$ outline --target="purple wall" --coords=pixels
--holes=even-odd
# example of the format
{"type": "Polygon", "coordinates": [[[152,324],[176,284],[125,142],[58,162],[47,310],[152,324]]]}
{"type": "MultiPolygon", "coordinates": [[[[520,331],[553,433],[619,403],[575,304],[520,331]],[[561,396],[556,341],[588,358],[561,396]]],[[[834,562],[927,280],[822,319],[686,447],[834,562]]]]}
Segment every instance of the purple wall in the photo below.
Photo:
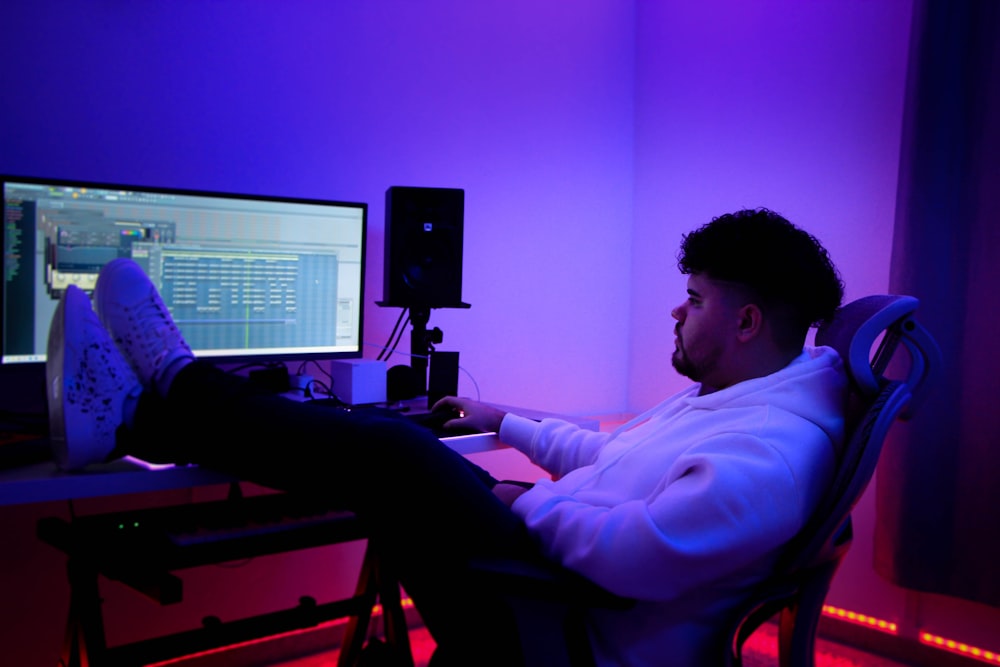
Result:
{"type": "Polygon", "coordinates": [[[383,345],[399,311],[374,307],[382,292],[383,197],[390,184],[466,188],[465,298],[471,311],[436,310],[430,323],[445,330],[443,349],[457,349],[475,384],[463,373],[459,391],[495,401],[581,414],[643,409],[682,384],[669,367],[670,308],[684,293],[672,260],[681,234],[724,211],[744,206],[770,205],[811,230],[827,243],[847,278],[849,297],[886,289],[910,3],[770,2],[583,2],[567,13],[562,3],[521,0],[493,10],[480,3],[389,0],[364,3],[193,1],[110,4],[50,1],[14,3],[6,23],[21,27],[2,44],[4,89],[10,91],[0,125],[0,172],[365,201],[371,205],[366,342],[383,345]]]}
{"type": "MultiPolygon", "coordinates": [[[[384,344],[399,309],[381,309],[384,191],[391,185],[460,187],[466,190],[464,299],[474,307],[468,311],[435,311],[430,324],[444,329],[443,349],[461,350],[461,361],[488,400],[577,412],[622,407],[625,399],[630,235],[632,218],[633,10],[629,2],[589,0],[566,13],[563,3],[516,0],[495,6],[454,0],[353,2],[248,2],[241,0],[106,3],[26,0],[5,8],[4,24],[13,27],[0,42],[5,99],[0,126],[0,171],[27,175],[364,201],[370,204],[367,343],[384,344]]],[[[477,387],[463,375],[460,391],[474,395],[477,387]]]]}
{"type": "Polygon", "coordinates": [[[848,299],[886,290],[895,199],[910,13],[910,2],[815,2],[711,0],[697,3],[639,2],[637,16],[636,165],[631,327],[632,337],[628,404],[634,409],[648,406],[685,383],[668,369],[672,348],[670,307],[684,297],[685,281],[671,263],[682,234],[724,212],[745,207],[769,206],[813,233],[828,247],[846,282],[848,299]]]}

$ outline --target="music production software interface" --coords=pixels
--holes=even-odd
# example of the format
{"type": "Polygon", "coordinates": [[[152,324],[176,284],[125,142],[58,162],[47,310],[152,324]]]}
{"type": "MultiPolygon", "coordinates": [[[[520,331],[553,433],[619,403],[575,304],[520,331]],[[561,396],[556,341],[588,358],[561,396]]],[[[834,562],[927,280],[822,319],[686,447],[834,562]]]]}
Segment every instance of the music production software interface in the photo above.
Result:
{"type": "Polygon", "coordinates": [[[146,269],[192,348],[201,356],[243,356],[348,351],[359,348],[364,212],[360,205],[294,202],[169,193],[7,183],[5,202],[4,362],[44,360],[48,327],[58,299],[69,283],[92,291],[101,266],[115,257],[131,257],[146,269]]]}

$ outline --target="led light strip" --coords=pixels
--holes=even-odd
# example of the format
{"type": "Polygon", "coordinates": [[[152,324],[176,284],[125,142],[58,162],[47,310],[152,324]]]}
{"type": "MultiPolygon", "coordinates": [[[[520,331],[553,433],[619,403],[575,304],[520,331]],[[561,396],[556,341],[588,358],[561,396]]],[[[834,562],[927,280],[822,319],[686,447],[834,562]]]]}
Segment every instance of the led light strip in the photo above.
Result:
{"type": "Polygon", "coordinates": [[[976,659],[991,664],[1000,664],[1000,653],[983,649],[978,647],[971,646],[965,643],[959,642],[926,632],[921,632],[919,638],[921,643],[943,650],[958,654],[967,657],[976,659]]]}
{"type": "MultiPolygon", "coordinates": [[[[1000,665],[1000,652],[983,649],[927,632],[919,632],[919,642],[935,649],[943,650],[990,664],[1000,665]]],[[[825,615],[847,621],[890,634],[898,634],[898,627],[895,623],[829,605],[823,605],[822,611],[825,615]]]]}
{"type": "Polygon", "coordinates": [[[822,612],[827,615],[838,619],[845,620],[891,634],[898,634],[898,624],[887,621],[844,609],[828,605],[822,606],[822,612]]]}
{"type": "MultiPolygon", "coordinates": [[[[933,648],[943,650],[991,664],[1000,665],[1000,652],[987,650],[926,632],[921,632],[918,637],[921,643],[933,648]]],[[[823,614],[838,619],[847,621],[888,634],[898,634],[898,625],[892,622],[825,604],[822,608],[823,614]]],[[[267,637],[209,650],[196,654],[202,655],[225,652],[243,646],[261,643],[283,637],[315,631],[317,627],[328,627],[346,623],[346,617],[322,623],[314,627],[291,631],[267,637]]],[[[156,663],[148,667],[164,666],[190,659],[191,655],[156,663]]],[[[411,598],[403,598],[401,601],[404,608],[412,607],[413,603],[411,598]]],[[[382,614],[381,605],[376,605],[373,610],[373,616],[382,614]]]]}

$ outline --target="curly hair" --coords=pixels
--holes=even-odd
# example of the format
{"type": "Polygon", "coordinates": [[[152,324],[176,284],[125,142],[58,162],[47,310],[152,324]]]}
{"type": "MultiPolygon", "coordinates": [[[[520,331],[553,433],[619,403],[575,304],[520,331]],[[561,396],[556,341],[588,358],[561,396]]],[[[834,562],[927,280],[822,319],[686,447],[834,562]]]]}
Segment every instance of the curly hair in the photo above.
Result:
{"type": "Polygon", "coordinates": [[[720,216],[684,237],[677,257],[679,270],[685,274],[703,274],[712,279],[735,283],[747,288],[761,310],[784,323],[789,344],[794,340],[801,344],[809,328],[828,321],[843,301],[844,284],[827,251],[814,236],[798,228],[782,216],[765,208],[742,210],[720,216]]]}

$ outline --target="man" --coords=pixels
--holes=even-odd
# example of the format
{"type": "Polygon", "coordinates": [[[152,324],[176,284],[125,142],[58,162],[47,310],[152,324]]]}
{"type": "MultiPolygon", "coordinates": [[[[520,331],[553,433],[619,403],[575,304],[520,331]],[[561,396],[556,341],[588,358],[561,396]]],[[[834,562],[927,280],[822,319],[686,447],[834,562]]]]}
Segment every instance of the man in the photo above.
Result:
{"type": "Polygon", "coordinates": [[[676,321],[673,366],[696,383],[611,434],[588,431],[559,420],[531,421],[464,398],[445,397],[436,407],[461,410],[453,425],[498,431],[502,439],[554,475],[527,488],[494,480],[418,427],[379,412],[331,410],[256,393],[242,381],[194,359],[152,284],[132,261],[119,259],[101,270],[94,297],[100,323],[79,290],[69,289],[55,316],[50,341],[51,386],[68,390],[52,397],[53,434],[65,432],[65,457],[76,465],[130,453],[149,460],[194,461],[275,488],[322,496],[358,513],[368,523],[439,646],[432,665],[517,665],[519,656],[507,612],[495,598],[465,594],[464,565],[474,557],[546,558],[577,572],[613,592],[638,600],[629,611],[594,610],[588,620],[591,640],[599,665],[704,665],[718,660],[720,627],[730,611],[773,566],[779,550],[802,527],[829,482],[841,441],[846,377],[835,351],[803,347],[808,328],[831,317],[842,299],[843,286],[827,253],[816,239],[771,211],[759,208],[722,216],[684,237],[678,265],[688,276],[688,299],[671,312],[676,321]],[[113,437],[94,423],[121,424],[113,437]]]}

